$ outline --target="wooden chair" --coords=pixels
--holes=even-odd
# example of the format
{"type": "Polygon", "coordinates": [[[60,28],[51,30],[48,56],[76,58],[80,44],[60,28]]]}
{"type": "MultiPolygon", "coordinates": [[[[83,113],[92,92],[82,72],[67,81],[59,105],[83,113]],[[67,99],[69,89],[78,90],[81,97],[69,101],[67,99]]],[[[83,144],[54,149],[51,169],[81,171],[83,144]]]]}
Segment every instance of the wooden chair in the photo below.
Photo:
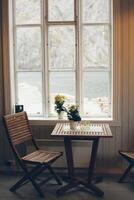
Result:
{"type": "Polygon", "coordinates": [[[119,153],[129,164],[127,168],[123,174],[121,176],[119,180],[120,183],[122,183],[127,176],[130,171],[134,165],[134,151],[119,151],[119,153]]]}
{"type": "Polygon", "coordinates": [[[39,186],[42,183],[38,184],[36,179],[38,175],[42,173],[45,169],[48,169],[55,179],[58,184],[62,184],[58,177],[57,176],[54,172],[51,166],[51,164],[59,158],[62,154],[61,152],[54,152],[42,150],[39,149],[33,137],[31,130],[26,112],[21,112],[19,113],[7,115],[3,117],[4,123],[9,141],[10,144],[16,159],[21,167],[24,173],[24,177],[23,177],[14,185],[9,190],[13,192],[25,184],[29,182],[31,182],[34,187],[38,193],[41,197],[45,197],[41,190],[39,186]],[[17,146],[22,143],[30,140],[35,149],[35,151],[26,155],[23,157],[21,157],[17,149],[17,146]],[[28,164],[31,164],[32,170],[28,170],[28,164]]]}

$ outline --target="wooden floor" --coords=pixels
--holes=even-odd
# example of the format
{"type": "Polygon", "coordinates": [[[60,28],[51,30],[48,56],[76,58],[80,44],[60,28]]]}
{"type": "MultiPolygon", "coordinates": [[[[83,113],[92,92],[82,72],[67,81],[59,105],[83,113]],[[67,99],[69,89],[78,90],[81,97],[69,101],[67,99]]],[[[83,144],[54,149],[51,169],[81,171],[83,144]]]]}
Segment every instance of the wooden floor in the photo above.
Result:
{"type": "MultiPolygon", "coordinates": [[[[134,180],[127,181],[126,183],[121,184],[117,183],[117,181],[119,177],[114,175],[115,176],[109,175],[105,175],[104,180],[103,182],[98,184],[98,185],[105,193],[104,197],[101,199],[108,200],[134,200],[134,180]]],[[[10,192],[9,189],[18,179],[21,176],[17,175],[4,175],[0,174],[0,200],[23,200],[21,199],[30,200],[41,199],[31,185],[32,184],[28,184],[20,189],[15,193],[10,192]]],[[[52,180],[51,180],[44,186],[42,188],[44,192],[46,200],[94,200],[98,200],[102,198],[97,197],[92,194],[88,192],[83,188],[81,187],[73,189],[75,190],[70,191],[64,195],[59,197],[56,194],[56,190],[60,187],[52,180]]]]}

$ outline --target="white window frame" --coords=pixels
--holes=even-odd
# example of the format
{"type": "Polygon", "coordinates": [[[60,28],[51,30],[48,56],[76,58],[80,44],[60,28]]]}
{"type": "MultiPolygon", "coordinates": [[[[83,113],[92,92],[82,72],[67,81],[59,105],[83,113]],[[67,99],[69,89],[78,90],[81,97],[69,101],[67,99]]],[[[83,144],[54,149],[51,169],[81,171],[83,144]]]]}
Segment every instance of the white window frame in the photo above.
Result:
{"type": "MultiPolygon", "coordinates": [[[[84,26],[103,26],[101,25],[109,27],[110,38],[109,53],[109,64],[110,68],[105,70],[105,71],[103,69],[102,72],[107,72],[108,73],[110,77],[109,82],[110,82],[109,84],[110,96],[111,112],[108,114],[111,114],[111,116],[106,118],[111,119],[113,119],[113,112],[112,108],[113,102],[112,89],[113,91],[112,78],[113,78],[112,75],[113,66],[112,61],[113,57],[112,52],[112,45],[113,39],[112,35],[113,29],[112,17],[113,19],[112,11],[113,5],[113,1],[111,1],[111,6],[109,3],[109,9],[110,13],[109,18],[109,22],[101,22],[95,23],[97,22],[93,23],[85,22],[82,23],[81,21],[81,27],[82,25],[81,31],[82,31],[84,26]]],[[[82,67],[81,70],[81,79],[82,81],[84,72],[97,72],[96,70],[92,70],[88,68],[89,69],[85,69],[82,67]],[[83,68],[83,71],[82,69],[83,68]]],[[[83,95],[81,95],[81,107],[82,109],[84,104],[83,100],[84,101],[82,97],[83,95]]],[[[80,7],[82,7],[82,1],[80,1],[80,7]]],[[[82,40],[82,33],[80,33],[80,36],[82,40]]],[[[98,69],[98,72],[102,70],[101,69],[98,69]]],[[[82,94],[82,90],[83,91],[81,87],[81,94],[82,94]]],[[[81,61],[81,63],[81,67],[83,64],[81,61]]],[[[82,50],[82,47],[79,48],[82,50]]],[[[101,117],[100,121],[102,119],[101,117]]],[[[81,54],[82,56],[82,51],[81,54]]],[[[82,112],[83,114],[83,109],[82,112]]],[[[95,117],[94,119],[96,119],[95,117]]],[[[81,18],[82,20],[82,17],[81,18]]]]}
{"type": "Polygon", "coordinates": [[[77,75],[76,75],[78,70],[77,69],[78,64],[77,63],[78,58],[77,51],[78,53],[77,46],[77,22],[76,17],[77,13],[75,7],[76,9],[76,1],[78,0],[74,0],[74,21],[49,21],[48,18],[48,1],[50,0],[44,0],[45,3],[46,1],[45,12],[45,20],[44,20],[46,27],[45,25],[46,35],[46,48],[45,48],[47,52],[46,54],[46,58],[47,62],[45,67],[46,71],[47,82],[45,83],[46,85],[46,92],[47,90],[46,98],[46,102],[48,102],[48,104],[46,104],[47,109],[46,114],[46,116],[51,117],[49,113],[50,109],[49,88],[50,90],[49,83],[49,72],[60,72],[63,70],[55,69],[49,69],[49,48],[48,43],[49,43],[48,39],[49,39],[48,35],[48,31],[49,27],[54,26],[65,26],[69,25],[74,26],[75,32],[75,64],[75,69],[65,69],[66,72],[72,71],[70,72],[76,72],[75,75],[75,83],[76,81],[75,87],[75,91],[76,103],[80,104],[79,103],[79,101],[77,101],[78,98],[76,86],[78,82],[77,77],[77,75]]]}
{"type": "MultiPolygon", "coordinates": [[[[113,113],[113,117],[110,119],[89,119],[92,121],[97,122],[101,121],[105,122],[109,122],[111,124],[116,126],[120,126],[120,94],[121,96],[120,84],[121,76],[120,78],[121,72],[120,73],[121,65],[121,61],[117,58],[120,54],[120,49],[121,43],[119,37],[120,39],[120,21],[115,18],[113,18],[114,23],[113,40],[113,56],[112,63],[113,61],[112,78],[113,86],[112,90],[113,102],[113,109],[112,107],[113,113]]],[[[11,66],[10,69],[8,64],[7,66],[8,61],[5,55],[3,61],[5,67],[4,68],[4,93],[6,97],[5,98],[5,113],[13,112],[14,98],[14,82],[10,80],[12,79],[13,81],[14,74],[11,66]],[[10,88],[6,88],[7,84],[11,86],[10,88]]],[[[4,39],[10,35],[10,38],[12,38],[11,19],[11,15],[8,20],[7,16],[9,14],[8,10],[11,11],[11,0],[9,4],[5,1],[3,0],[3,3],[5,12],[3,12],[3,17],[4,15],[7,22],[7,24],[3,23],[4,29],[4,33],[8,33],[3,36],[3,46],[5,50],[7,46],[9,47],[9,44],[4,39]],[[8,26],[8,21],[10,22],[8,26]]],[[[59,120],[45,118],[39,119],[33,118],[35,119],[31,119],[32,124],[40,125],[41,124],[54,124],[59,120]]],[[[119,15],[120,14],[120,10],[119,1],[116,2],[118,3],[114,3],[113,10],[115,16],[119,15]]],[[[10,42],[10,50],[9,48],[10,53],[10,66],[14,65],[13,64],[12,51],[12,47],[10,42]]],[[[80,11],[77,8],[78,12],[80,11]]],[[[81,62],[81,60],[78,61],[81,62]]]]}
{"type": "Polygon", "coordinates": [[[44,33],[44,29],[43,18],[44,17],[43,8],[44,4],[42,3],[45,1],[41,0],[40,0],[41,10],[41,14],[40,19],[41,19],[40,23],[36,24],[16,24],[15,9],[15,0],[13,0],[11,1],[12,13],[12,20],[13,34],[11,31],[10,36],[11,38],[12,36],[13,44],[12,48],[14,53],[13,56],[13,65],[15,66],[11,68],[14,68],[12,75],[14,78],[14,83],[12,84],[14,89],[15,90],[11,93],[14,93],[13,101],[13,105],[17,104],[16,100],[17,100],[18,95],[17,84],[18,86],[17,73],[22,72],[40,72],[42,76],[42,114],[44,117],[45,113],[46,106],[45,106],[46,101],[44,97],[46,96],[45,93],[44,82],[45,80],[43,76],[44,72],[44,54],[44,50],[43,46],[44,42],[43,43],[44,37],[43,38],[44,33]],[[42,68],[39,70],[32,70],[34,71],[26,70],[17,70],[16,57],[16,49],[17,45],[16,36],[16,31],[19,26],[19,28],[24,27],[26,28],[31,27],[39,27],[41,31],[41,42],[42,40],[41,47],[42,55],[41,62],[42,68]],[[43,103],[44,101],[45,103],[43,103]]]}

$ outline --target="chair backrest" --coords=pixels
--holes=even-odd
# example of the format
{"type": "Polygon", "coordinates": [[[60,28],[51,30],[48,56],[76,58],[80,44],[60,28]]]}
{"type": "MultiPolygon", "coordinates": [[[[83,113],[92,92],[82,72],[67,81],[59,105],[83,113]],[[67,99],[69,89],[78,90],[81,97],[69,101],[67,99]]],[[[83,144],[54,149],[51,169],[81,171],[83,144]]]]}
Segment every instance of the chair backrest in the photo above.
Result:
{"type": "Polygon", "coordinates": [[[26,112],[20,112],[18,113],[7,115],[3,117],[6,130],[7,130],[8,137],[12,145],[16,146],[17,145],[29,140],[32,140],[33,139],[29,124],[28,119],[26,112]]]}

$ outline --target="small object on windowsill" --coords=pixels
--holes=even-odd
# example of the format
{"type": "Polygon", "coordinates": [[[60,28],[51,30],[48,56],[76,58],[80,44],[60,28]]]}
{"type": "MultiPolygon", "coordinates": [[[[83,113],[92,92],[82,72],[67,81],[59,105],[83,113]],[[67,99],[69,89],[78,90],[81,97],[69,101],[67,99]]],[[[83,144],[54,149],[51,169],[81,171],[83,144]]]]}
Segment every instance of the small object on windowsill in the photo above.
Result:
{"type": "Polygon", "coordinates": [[[65,111],[62,111],[58,113],[58,119],[64,119],[64,115],[65,111]]]}
{"type": "Polygon", "coordinates": [[[59,94],[55,96],[55,109],[58,115],[58,119],[63,119],[64,115],[65,111],[66,113],[66,109],[63,105],[65,102],[65,96],[61,95],[59,95],[59,94]]]}
{"type": "Polygon", "coordinates": [[[16,113],[24,111],[24,106],[22,105],[15,105],[15,113],[16,113]]]}

